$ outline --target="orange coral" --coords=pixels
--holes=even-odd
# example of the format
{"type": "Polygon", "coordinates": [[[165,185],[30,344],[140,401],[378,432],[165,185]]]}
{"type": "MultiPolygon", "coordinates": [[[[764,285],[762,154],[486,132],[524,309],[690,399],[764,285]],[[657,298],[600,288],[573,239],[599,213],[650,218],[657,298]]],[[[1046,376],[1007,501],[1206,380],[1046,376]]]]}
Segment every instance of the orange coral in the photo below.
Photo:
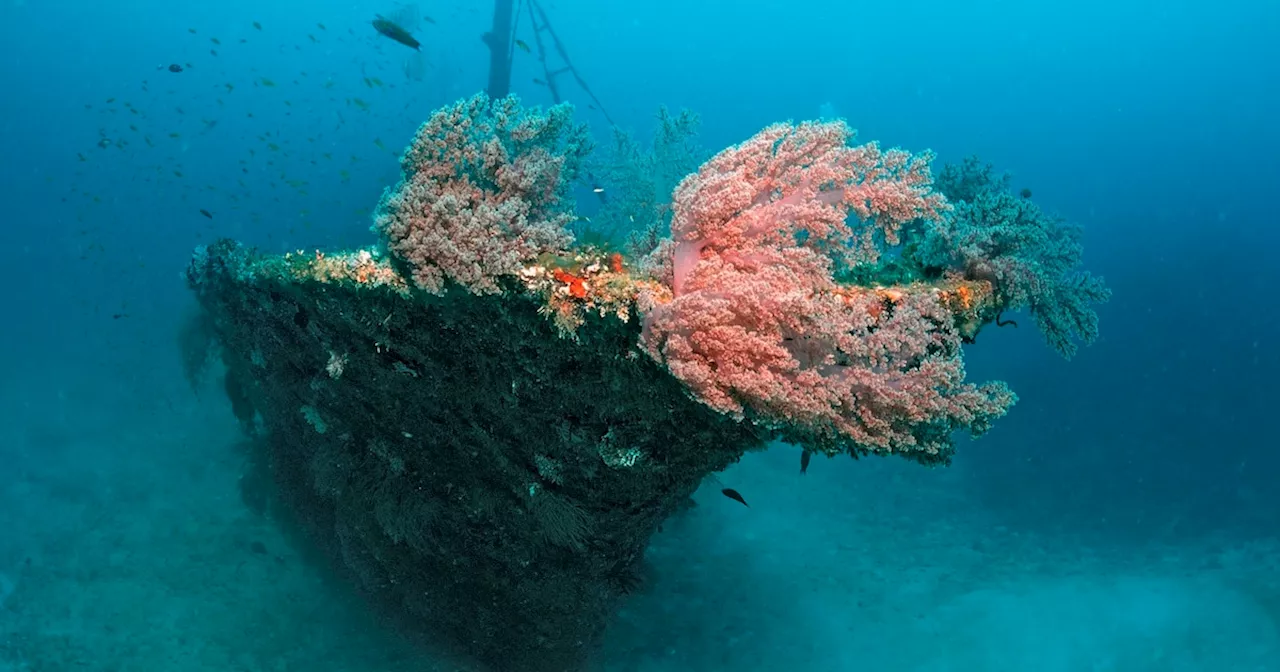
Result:
{"type": "Polygon", "coordinates": [[[552,276],[558,281],[567,284],[569,288],[570,295],[576,298],[585,298],[587,293],[586,287],[583,279],[561,269],[556,269],[552,276]]]}

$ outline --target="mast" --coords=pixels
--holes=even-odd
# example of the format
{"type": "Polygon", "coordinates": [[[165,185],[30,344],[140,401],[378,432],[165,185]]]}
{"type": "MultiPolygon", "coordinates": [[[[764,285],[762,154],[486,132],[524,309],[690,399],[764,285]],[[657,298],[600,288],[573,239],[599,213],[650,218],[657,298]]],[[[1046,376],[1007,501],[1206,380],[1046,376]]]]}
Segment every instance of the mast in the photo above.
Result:
{"type": "Polygon", "coordinates": [[[514,15],[514,0],[494,0],[494,11],[491,29],[482,37],[490,50],[490,62],[487,92],[491,100],[505,97],[510,91],[512,49],[511,45],[512,25],[514,15]]]}

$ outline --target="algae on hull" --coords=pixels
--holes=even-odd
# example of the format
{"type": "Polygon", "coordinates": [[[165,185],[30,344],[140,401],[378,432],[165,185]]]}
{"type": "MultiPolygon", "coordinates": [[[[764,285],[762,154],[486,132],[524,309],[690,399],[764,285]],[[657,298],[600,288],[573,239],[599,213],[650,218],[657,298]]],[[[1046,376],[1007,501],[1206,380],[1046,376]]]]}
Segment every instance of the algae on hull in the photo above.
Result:
{"type": "Polygon", "coordinates": [[[724,468],[768,438],[748,423],[735,422],[692,400],[677,380],[636,348],[640,324],[610,311],[584,311],[570,339],[546,315],[547,299],[514,282],[505,294],[480,296],[453,290],[440,297],[410,290],[388,264],[370,254],[265,256],[227,240],[196,253],[186,276],[213,326],[231,389],[260,429],[254,449],[272,468],[274,483],[301,523],[380,603],[431,633],[441,634],[496,669],[573,670],[585,662],[619,597],[634,588],[645,546],[660,524],[683,505],[706,475],[724,468]]]}

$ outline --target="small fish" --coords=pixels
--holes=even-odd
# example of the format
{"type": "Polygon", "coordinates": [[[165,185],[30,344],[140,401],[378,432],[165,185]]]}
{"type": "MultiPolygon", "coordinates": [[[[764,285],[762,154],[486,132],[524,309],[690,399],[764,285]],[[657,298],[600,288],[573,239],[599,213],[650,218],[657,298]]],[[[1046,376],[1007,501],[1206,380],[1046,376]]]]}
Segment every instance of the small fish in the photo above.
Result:
{"type": "Polygon", "coordinates": [[[111,315],[113,320],[118,320],[123,318],[127,318],[130,316],[125,313],[115,313],[111,315]]]}
{"type": "Polygon", "coordinates": [[[200,209],[199,211],[201,215],[202,215],[209,219],[213,219],[213,216],[208,210],[204,209],[200,209]]]}
{"type": "Polygon", "coordinates": [[[379,15],[370,23],[378,33],[398,43],[416,50],[420,49],[421,43],[412,36],[409,31],[394,22],[379,15]]]}
{"type": "Polygon", "coordinates": [[[730,488],[726,488],[721,491],[723,495],[740,503],[745,507],[750,508],[742,495],[735,490],[730,488]]]}
{"type": "Polygon", "coordinates": [[[516,39],[514,42],[515,46],[520,49],[526,53],[530,53],[531,51],[530,47],[526,43],[519,39],[516,39]]]}
{"type": "Polygon", "coordinates": [[[189,28],[188,31],[191,34],[196,34],[197,32],[198,31],[194,28],[189,28]]]}
{"type": "Polygon", "coordinates": [[[432,17],[424,15],[422,18],[425,22],[432,24],[436,24],[436,22],[432,17]]]}
{"type": "Polygon", "coordinates": [[[214,45],[219,45],[220,47],[221,43],[219,39],[215,37],[211,37],[210,40],[214,45]]]}
{"type": "Polygon", "coordinates": [[[262,30],[262,26],[261,25],[258,21],[254,21],[253,23],[252,21],[252,26],[257,30],[261,31],[262,30]]]}
{"type": "Polygon", "coordinates": [[[808,450],[803,450],[802,452],[800,466],[800,474],[802,475],[806,474],[808,468],[811,460],[812,452],[808,450]]]}
{"type": "Polygon", "coordinates": [[[263,76],[260,80],[262,85],[266,87],[274,87],[277,85],[270,79],[263,76]]]}
{"type": "Polygon", "coordinates": [[[1032,197],[1032,193],[1031,189],[1027,188],[1023,188],[1020,192],[1020,196],[1024,199],[1029,199],[1032,197]]]}
{"type": "Polygon", "coordinates": [[[597,186],[592,188],[592,192],[598,194],[602,193],[606,190],[602,187],[597,186]]]}
{"type": "Polygon", "coordinates": [[[547,84],[546,82],[538,78],[535,78],[531,80],[533,84],[541,86],[546,86],[547,84]]]}
{"type": "Polygon", "coordinates": [[[321,23],[316,23],[317,27],[322,30],[327,30],[325,24],[321,23]]]}
{"type": "Polygon", "coordinates": [[[175,64],[170,64],[167,68],[169,72],[176,73],[180,73],[184,70],[182,66],[178,64],[174,63],[175,64]]]}

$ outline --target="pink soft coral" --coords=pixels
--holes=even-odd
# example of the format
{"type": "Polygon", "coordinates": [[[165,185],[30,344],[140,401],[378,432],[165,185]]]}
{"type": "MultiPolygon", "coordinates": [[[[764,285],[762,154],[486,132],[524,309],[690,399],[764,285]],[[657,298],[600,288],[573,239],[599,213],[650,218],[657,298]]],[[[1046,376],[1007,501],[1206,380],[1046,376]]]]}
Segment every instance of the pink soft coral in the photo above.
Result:
{"type": "Polygon", "coordinates": [[[385,236],[389,251],[408,266],[417,287],[440,294],[449,280],[475,293],[497,293],[500,289],[498,278],[518,272],[526,260],[565,249],[572,239],[565,226],[574,219],[566,192],[588,147],[584,128],[571,125],[569,106],[557,106],[544,113],[524,110],[514,96],[491,101],[482,94],[436,111],[420,128],[402,159],[404,179],[383,197],[373,227],[385,236]]]}
{"type": "Polygon", "coordinates": [[[875,144],[848,146],[853,132],[842,123],[774,124],[743,144],[721,152],[676,188],[672,227],[674,243],[660,247],[656,254],[670,254],[673,300],[664,304],[650,300],[642,344],[709,406],[740,417],[747,415],[832,450],[910,451],[929,461],[946,460],[952,431],[963,427],[979,433],[1013,402],[1013,394],[1000,384],[977,387],[965,383],[954,320],[930,287],[898,292],[842,287],[833,280],[833,268],[877,262],[881,245],[896,245],[899,228],[916,218],[937,218],[948,205],[930,187],[929,156],[882,150],[875,144]]]}

